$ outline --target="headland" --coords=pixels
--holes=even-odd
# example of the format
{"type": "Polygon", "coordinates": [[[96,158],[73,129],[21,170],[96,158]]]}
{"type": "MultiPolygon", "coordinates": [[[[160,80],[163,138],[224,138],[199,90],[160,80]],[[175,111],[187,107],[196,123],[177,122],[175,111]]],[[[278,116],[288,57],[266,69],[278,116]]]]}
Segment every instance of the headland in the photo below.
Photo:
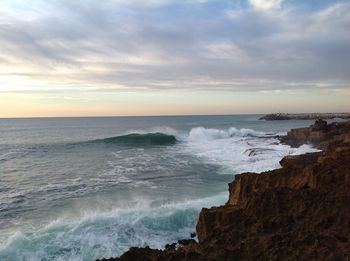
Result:
{"type": "Polygon", "coordinates": [[[198,242],[192,239],[183,240],[168,246],[163,250],[144,248],[132,248],[119,258],[103,259],[124,261],[133,260],[350,260],[350,121],[328,124],[322,120],[318,120],[315,124],[307,128],[291,130],[286,136],[280,137],[281,142],[294,146],[298,146],[305,143],[312,144],[323,151],[296,156],[287,156],[280,161],[282,168],[258,174],[254,173],[245,173],[235,176],[235,180],[229,184],[229,198],[226,204],[222,206],[202,209],[196,229],[198,238],[198,242]]]}

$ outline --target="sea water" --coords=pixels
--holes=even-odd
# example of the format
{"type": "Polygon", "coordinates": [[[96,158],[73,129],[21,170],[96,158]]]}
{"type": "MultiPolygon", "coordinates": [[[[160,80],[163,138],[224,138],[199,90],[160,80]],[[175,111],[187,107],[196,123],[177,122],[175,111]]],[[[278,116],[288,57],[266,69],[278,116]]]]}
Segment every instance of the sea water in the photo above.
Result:
{"type": "Polygon", "coordinates": [[[120,255],[132,246],[149,246],[153,248],[163,248],[167,244],[190,236],[194,232],[200,208],[224,204],[228,198],[228,183],[233,180],[235,174],[250,171],[259,172],[280,168],[279,162],[283,156],[315,151],[311,146],[304,145],[299,148],[292,148],[279,142],[275,135],[283,135],[291,128],[309,126],[313,121],[260,121],[258,115],[238,115],[230,116],[126,117],[64,118],[0,119],[0,260],[92,260],[120,255]]]}

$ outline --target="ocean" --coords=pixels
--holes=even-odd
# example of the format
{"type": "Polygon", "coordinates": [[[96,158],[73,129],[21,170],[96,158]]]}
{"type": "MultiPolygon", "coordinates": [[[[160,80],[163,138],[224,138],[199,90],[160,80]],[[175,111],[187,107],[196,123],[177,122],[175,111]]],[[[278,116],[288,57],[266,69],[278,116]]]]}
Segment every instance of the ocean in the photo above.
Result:
{"type": "Polygon", "coordinates": [[[149,246],[153,248],[162,248],[167,244],[189,237],[194,232],[200,208],[224,204],[228,198],[228,183],[234,179],[234,175],[247,171],[260,172],[280,168],[279,162],[284,156],[316,151],[307,144],[295,149],[281,144],[274,135],[282,135],[292,128],[309,126],[313,121],[259,121],[259,115],[236,115],[232,116],[181,116],[135,117],[57,118],[0,119],[0,261],[34,260],[92,260],[120,255],[133,246],[149,246]]]}

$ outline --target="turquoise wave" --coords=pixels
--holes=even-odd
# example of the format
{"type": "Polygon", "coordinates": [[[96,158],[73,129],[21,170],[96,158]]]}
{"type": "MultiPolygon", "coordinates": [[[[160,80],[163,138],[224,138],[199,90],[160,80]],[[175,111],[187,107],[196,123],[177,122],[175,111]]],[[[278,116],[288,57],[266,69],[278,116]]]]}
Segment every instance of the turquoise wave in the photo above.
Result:
{"type": "Polygon", "coordinates": [[[158,132],[154,133],[146,133],[144,134],[134,133],[108,138],[93,141],[99,143],[113,144],[142,146],[153,145],[174,145],[177,141],[176,137],[174,135],[170,135],[158,132]]]}
{"type": "Polygon", "coordinates": [[[82,210],[83,216],[71,219],[67,218],[58,219],[40,229],[28,233],[16,232],[4,242],[0,243],[0,260],[13,261],[21,260],[26,261],[48,260],[61,261],[65,260],[84,261],[91,261],[101,258],[107,258],[119,256],[133,246],[142,247],[148,246],[159,249],[164,248],[166,244],[176,242],[181,239],[189,238],[191,233],[195,232],[195,228],[200,210],[203,206],[206,207],[223,204],[227,198],[226,191],[213,197],[168,204],[152,207],[150,202],[141,203],[133,209],[117,209],[106,212],[82,210]]]}

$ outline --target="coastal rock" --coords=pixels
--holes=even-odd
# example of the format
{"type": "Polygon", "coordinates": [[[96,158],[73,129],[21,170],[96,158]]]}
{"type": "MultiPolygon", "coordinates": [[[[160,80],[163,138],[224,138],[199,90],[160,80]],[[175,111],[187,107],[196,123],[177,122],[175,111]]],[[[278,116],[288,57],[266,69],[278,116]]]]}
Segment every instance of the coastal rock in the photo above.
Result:
{"type": "Polygon", "coordinates": [[[349,259],[350,239],[350,162],[350,143],[340,147],[332,147],[329,151],[298,156],[292,156],[282,159],[282,169],[266,172],[261,174],[247,173],[236,176],[236,180],[229,185],[230,198],[225,206],[202,210],[197,227],[199,245],[203,246],[209,244],[230,252],[232,248],[240,253],[243,259],[250,260],[272,259],[293,260],[314,260],[318,259],[327,260],[345,260],[349,259]],[[241,249],[237,238],[244,242],[245,249],[241,249]],[[217,243],[223,241],[223,245],[217,243]]]}
{"type": "Polygon", "coordinates": [[[192,244],[196,244],[196,241],[193,239],[181,239],[183,240],[178,240],[178,244],[184,246],[186,246],[192,244]]]}
{"type": "Polygon", "coordinates": [[[317,120],[314,125],[306,128],[293,129],[286,134],[288,135],[280,137],[280,141],[289,145],[293,147],[298,147],[304,144],[311,144],[320,149],[326,150],[330,143],[338,141],[342,142],[345,140],[346,136],[350,134],[350,121],[346,122],[339,122],[333,123],[328,125],[326,121],[322,120],[317,120]]]}
{"type": "Polygon", "coordinates": [[[229,184],[229,198],[226,204],[222,206],[202,209],[197,226],[198,243],[194,241],[176,248],[168,248],[162,251],[145,248],[132,248],[122,256],[111,260],[350,260],[350,122],[327,124],[322,121],[318,121],[311,127],[291,131],[283,141],[290,144],[314,143],[320,148],[325,148],[323,152],[312,153],[296,156],[287,156],[280,161],[282,168],[258,174],[254,173],[245,173],[236,176],[234,181],[229,184]]]}
{"type": "Polygon", "coordinates": [[[317,132],[315,131],[327,132],[328,128],[327,123],[325,120],[319,119],[317,120],[316,120],[314,125],[311,126],[312,131],[317,132]]]}

